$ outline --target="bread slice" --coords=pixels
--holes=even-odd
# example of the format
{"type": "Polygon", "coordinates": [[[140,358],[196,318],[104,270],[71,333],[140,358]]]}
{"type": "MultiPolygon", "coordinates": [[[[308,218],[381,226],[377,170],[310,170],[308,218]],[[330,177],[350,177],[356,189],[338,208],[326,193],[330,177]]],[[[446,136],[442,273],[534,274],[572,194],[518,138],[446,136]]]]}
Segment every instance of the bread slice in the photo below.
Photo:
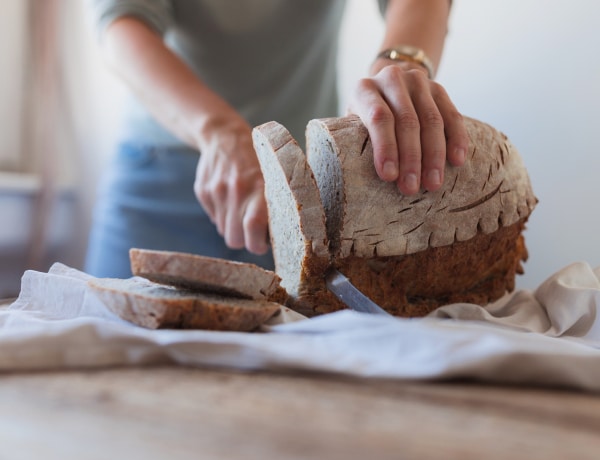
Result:
{"type": "Polygon", "coordinates": [[[251,300],[206,293],[187,291],[178,288],[161,285],[141,278],[134,277],[126,279],[98,278],[91,279],[87,283],[90,288],[109,309],[122,318],[133,323],[146,328],[200,329],[226,331],[252,331],[280,312],[280,305],[266,300],[251,300]]]}
{"type": "Polygon", "coordinates": [[[132,272],[133,274],[150,280],[157,283],[170,285],[194,291],[210,292],[230,296],[260,300],[269,300],[284,304],[288,295],[280,285],[280,278],[276,273],[253,264],[193,254],[171,251],[166,251],[132,248],[129,252],[132,272]]]}
{"type": "Polygon", "coordinates": [[[331,264],[325,222],[325,214],[316,182],[303,151],[289,133],[286,128],[276,122],[270,122],[253,129],[254,144],[265,180],[265,192],[269,213],[269,229],[276,270],[281,279],[281,284],[286,290],[296,310],[304,312],[303,303],[312,312],[313,301],[311,297],[315,291],[322,292],[324,284],[324,272],[331,264]]]}
{"type": "MultiPolygon", "coordinates": [[[[255,128],[255,144],[265,177],[265,191],[271,219],[278,220],[277,228],[294,227],[301,242],[304,230],[311,227],[311,220],[305,216],[302,227],[296,224],[302,217],[304,195],[296,192],[310,186],[296,183],[285,190],[285,182],[277,171],[286,167],[281,165],[283,155],[268,155],[269,150],[278,151],[293,145],[294,156],[303,170],[313,171],[314,175],[304,172],[303,176],[314,177],[326,217],[326,234],[330,244],[330,262],[364,293],[391,313],[400,316],[423,316],[439,306],[454,302],[469,302],[487,304],[513,289],[515,275],[522,272],[521,262],[528,257],[522,234],[527,220],[537,202],[520,155],[505,135],[485,123],[469,118],[464,119],[471,142],[466,165],[459,168],[446,165],[444,186],[436,192],[423,191],[413,196],[402,196],[395,184],[380,181],[374,168],[372,147],[367,130],[357,116],[346,117],[311,120],[307,127],[307,153],[306,158],[284,128],[271,123],[255,128]]],[[[326,291],[321,272],[301,279],[294,274],[294,294],[310,289],[313,314],[345,308],[326,291]]],[[[299,258],[290,253],[280,252],[276,267],[285,287],[289,274],[308,264],[307,253],[299,258]]],[[[270,238],[274,247],[286,244],[289,238],[273,230],[270,238]]],[[[302,304],[303,313],[309,316],[308,305],[302,304]]],[[[320,228],[320,220],[314,226],[320,228]]]]}

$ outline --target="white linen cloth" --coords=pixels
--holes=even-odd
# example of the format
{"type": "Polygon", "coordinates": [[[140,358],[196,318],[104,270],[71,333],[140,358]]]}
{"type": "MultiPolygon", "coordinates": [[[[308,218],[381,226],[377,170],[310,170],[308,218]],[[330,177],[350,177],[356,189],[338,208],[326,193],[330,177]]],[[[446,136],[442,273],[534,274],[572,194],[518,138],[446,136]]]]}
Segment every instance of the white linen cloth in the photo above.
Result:
{"type": "Polygon", "coordinates": [[[266,326],[263,333],[245,333],[192,330],[149,330],[130,324],[110,312],[86,286],[89,275],[57,263],[47,273],[28,271],[23,275],[20,297],[6,309],[0,309],[0,371],[73,368],[172,362],[192,366],[220,366],[241,369],[286,370],[310,370],[368,377],[426,380],[456,378],[479,379],[487,382],[552,385],[595,391],[600,391],[600,321],[597,314],[600,303],[600,267],[594,270],[584,261],[563,268],[533,291],[517,291],[484,308],[469,304],[455,304],[442,307],[425,318],[403,319],[344,311],[309,319],[291,315],[283,318],[284,323],[266,326]]]}

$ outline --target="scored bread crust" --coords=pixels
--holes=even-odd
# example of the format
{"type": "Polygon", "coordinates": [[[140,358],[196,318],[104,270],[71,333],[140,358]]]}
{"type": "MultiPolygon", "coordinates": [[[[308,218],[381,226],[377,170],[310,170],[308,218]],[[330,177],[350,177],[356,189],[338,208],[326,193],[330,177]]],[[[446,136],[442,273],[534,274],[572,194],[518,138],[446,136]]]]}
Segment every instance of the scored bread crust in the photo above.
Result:
{"type": "Polygon", "coordinates": [[[198,329],[247,332],[253,330],[280,312],[280,305],[275,302],[228,297],[219,295],[199,292],[185,291],[178,288],[161,285],[141,278],[116,279],[108,278],[97,278],[87,281],[88,285],[106,307],[125,320],[146,328],[198,329]]]}
{"type": "MultiPolygon", "coordinates": [[[[471,239],[402,256],[391,256],[365,259],[353,256],[336,261],[337,268],[348,277],[358,289],[391,314],[404,317],[423,316],[441,306],[453,303],[469,303],[485,305],[514,290],[516,273],[523,273],[521,262],[528,258],[522,234],[525,222],[519,221],[507,227],[502,227],[490,234],[479,233],[471,239]]],[[[328,303],[316,308],[316,312],[328,312],[338,310],[339,305],[328,303]]]]}
{"type": "MultiPolygon", "coordinates": [[[[392,314],[400,316],[422,316],[447,303],[470,302],[484,305],[513,290],[515,273],[522,273],[521,262],[528,258],[522,234],[527,220],[537,202],[520,155],[505,135],[487,124],[467,117],[465,123],[471,140],[466,165],[459,167],[446,166],[443,186],[436,192],[423,191],[410,197],[402,195],[395,184],[381,181],[375,171],[372,148],[367,129],[357,116],[346,117],[311,120],[307,127],[307,153],[306,157],[285,129],[274,122],[255,128],[255,145],[265,177],[265,191],[271,220],[279,219],[277,225],[271,227],[271,239],[274,250],[287,245],[291,238],[276,230],[291,225],[299,234],[296,238],[301,242],[305,229],[312,228],[310,219],[302,218],[305,190],[315,191],[312,182],[292,184],[284,175],[292,175],[294,168],[284,166],[285,151],[302,172],[301,179],[314,178],[326,217],[326,234],[329,241],[331,265],[343,273],[366,295],[392,314]]],[[[305,250],[299,258],[293,252],[280,251],[276,261],[276,268],[284,286],[293,285],[289,306],[309,316],[347,308],[327,290],[322,270],[311,274],[301,270],[311,266],[311,254],[305,250]],[[293,282],[287,278],[292,272],[293,282]]],[[[317,206],[317,200],[311,195],[311,207],[317,206]]],[[[312,223],[322,231],[320,220],[312,223]]]]}
{"type": "Polygon", "coordinates": [[[284,304],[287,296],[284,289],[280,285],[281,279],[274,271],[266,270],[254,264],[181,252],[132,248],[129,252],[132,273],[157,283],[175,286],[191,290],[218,293],[224,295],[253,299],[265,299],[284,304]]]}
{"type": "Polygon", "coordinates": [[[309,294],[312,289],[311,280],[322,280],[325,271],[331,262],[326,231],[325,214],[315,179],[303,151],[284,126],[272,121],[253,129],[253,140],[265,182],[265,193],[269,214],[269,227],[271,243],[277,273],[281,278],[281,284],[291,298],[297,299],[309,294]]]}
{"type": "Polygon", "coordinates": [[[465,117],[465,123],[470,140],[470,148],[465,165],[458,167],[446,166],[443,186],[435,192],[424,191],[410,196],[402,196],[395,183],[387,183],[379,179],[374,166],[372,145],[366,128],[357,116],[311,120],[307,128],[307,158],[317,180],[328,219],[328,232],[336,258],[353,256],[369,258],[373,257],[405,255],[470,239],[480,232],[488,234],[528,217],[537,202],[520,155],[504,134],[485,123],[465,117]]]}

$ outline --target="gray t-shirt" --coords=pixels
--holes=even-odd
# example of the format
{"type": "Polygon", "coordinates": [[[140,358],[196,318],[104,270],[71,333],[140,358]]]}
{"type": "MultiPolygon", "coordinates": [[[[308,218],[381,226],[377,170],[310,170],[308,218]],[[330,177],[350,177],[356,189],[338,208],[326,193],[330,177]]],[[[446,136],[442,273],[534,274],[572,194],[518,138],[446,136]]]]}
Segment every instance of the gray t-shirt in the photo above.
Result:
{"type": "MultiPolygon", "coordinates": [[[[346,0],[89,0],[101,40],[103,30],[112,20],[125,15],[133,15],[143,20],[162,35],[167,45],[189,65],[200,79],[238,110],[252,126],[274,119],[287,127],[298,141],[303,145],[305,126],[310,119],[337,115],[336,63],[338,34],[346,0]]],[[[140,144],[177,145],[183,144],[157,123],[141,104],[132,98],[128,104],[122,135],[123,140],[140,144]]]]}

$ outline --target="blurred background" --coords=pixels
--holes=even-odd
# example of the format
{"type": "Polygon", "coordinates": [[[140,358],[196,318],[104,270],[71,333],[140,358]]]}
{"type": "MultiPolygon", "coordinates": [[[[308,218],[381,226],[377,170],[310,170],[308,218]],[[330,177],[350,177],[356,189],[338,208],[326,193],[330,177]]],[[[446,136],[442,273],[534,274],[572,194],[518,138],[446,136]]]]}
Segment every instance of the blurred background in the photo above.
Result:
{"type": "MultiPolygon", "coordinates": [[[[557,270],[575,261],[586,261],[595,267],[600,265],[600,218],[597,201],[600,196],[600,127],[600,59],[595,53],[600,47],[600,30],[597,25],[600,3],[594,0],[454,0],[446,48],[438,77],[461,112],[487,122],[504,132],[522,154],[540,203],[532,215],[525,235],[530,257],[517,284],[520,288],[532,289],[557,270]]],[[[0,58],[5,70],[0,76],[0,298],[17,294],[24,269],[46,270],[52,262],[59,261],[80,269],[82,265],[97,181],[115,141],[123,89],[104,67],[81,0],[2,0],[0,19],[0,58]]],[[[382,22],[375,0],[349,0],[340,43],[340,113],[344,113],[348,95],[356,81],[364,75],[377,50],[382,33],[382,22]]]]}

